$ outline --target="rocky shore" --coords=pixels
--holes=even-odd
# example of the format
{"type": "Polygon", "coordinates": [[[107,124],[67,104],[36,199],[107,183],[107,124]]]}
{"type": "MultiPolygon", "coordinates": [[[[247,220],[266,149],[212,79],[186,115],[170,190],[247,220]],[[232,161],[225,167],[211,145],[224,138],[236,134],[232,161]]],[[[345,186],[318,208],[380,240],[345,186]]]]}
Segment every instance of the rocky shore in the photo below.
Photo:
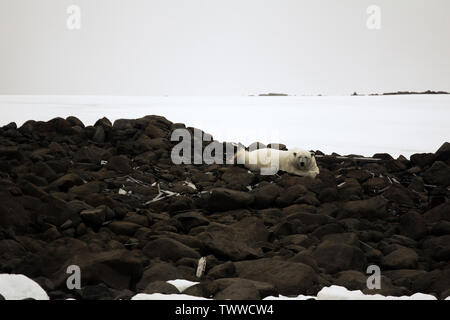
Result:
{"type": "Polygon", "coordinates": [[[261,299],[267,296],[288,295],[314,295],[325,286],[336,285],[370,294],[401,296],[422,292],[444,299],[450,294],[450,144],[446,142],[434,153],[413,155],[409,160],[403,157],[396,159],[387,154],[377,154],[370,160],[349,156],[325,155],[316,150],[320,175],[313,179],[283,174],[263,176],[236,165],[174,165],[169,157],[175,143],[169,140],[174,129],[186,127],[158,116],[149,116],[139,119],[110,121],[104,118],[87,127],[76,117],[58,118],[46,122],[28,121],[19,128],[13,123],[0,127],[0,273],[23,274],[39,283],[52,299],[128,299],[138,293],[178,293],[178,289],[165,281],[179,279],[201,282],[185,290],[184,294],[220,299],[261,299]],[[369,290],[366,285],[368,265],[378,265],[381,270],[381,289],[369,290]],[[80,266],[82,289],[68,290],[66,283],[70,264],[80,266]],[[196,275],[200,257],[206,257],[206,268],[200,279],[196,275]]]}

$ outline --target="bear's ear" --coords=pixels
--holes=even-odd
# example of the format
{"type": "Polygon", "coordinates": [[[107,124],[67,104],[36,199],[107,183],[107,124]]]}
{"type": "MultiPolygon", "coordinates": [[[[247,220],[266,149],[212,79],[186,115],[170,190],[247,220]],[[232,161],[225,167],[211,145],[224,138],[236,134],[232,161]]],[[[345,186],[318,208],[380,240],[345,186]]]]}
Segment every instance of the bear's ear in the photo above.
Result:
{"type": "Polygon", "coordinates": [[[297,155],[297,152],[293,152],[294,157],[298,156],[297,155]]]}
{"type": "Polygon", "coordinates": [[[315,152],[314,151],[310,151],[311,156],[314,157],[315,156],[315,152]]]}

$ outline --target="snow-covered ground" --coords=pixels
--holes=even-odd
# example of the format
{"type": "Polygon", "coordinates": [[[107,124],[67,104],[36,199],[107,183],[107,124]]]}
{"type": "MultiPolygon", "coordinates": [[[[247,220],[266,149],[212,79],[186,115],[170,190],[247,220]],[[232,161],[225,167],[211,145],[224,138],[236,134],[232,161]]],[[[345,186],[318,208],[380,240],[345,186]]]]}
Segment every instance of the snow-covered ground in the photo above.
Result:
{"type": "Polygon", "coordinates": [[[32,298],[36,300],[49,300],[47,293],[34,281],[23,275],[17,274],[0,274],[0,294],[7,300],[20,300],[28,298],[32,298]]]}
{"type": "Polygon", "coordinates": [[[320,150],[326,153],[336,152],[340,154],[354,153],[370,156],[378,152],[387,152],[394,156],[402,154],[407,157],[414,153],[425,152],[434,152],[446,141],[450,140],[450,95],[405,95],[406,96],[306,97],[153,97],[69,96],[0,96],[0,126],[13,121],[20,125],[27,120],[48,120],[55,117],[77,116],[87,125],[93,125],[96,120],[105,116],[112,121],[121,118],[136,118],[151,114],[164,116],[174,122],[181,122],[201,129],[211,134],[219,141],[241,142],[246,145],[256,141],[265,143],[280,142],[292,147],[320,150]]]}
{"type": "MultiPolygon", "coordinates": [[[[323,287],[316,297],[300,295],[296,297],[274,296],[267,297],[263,300],[305,300],[309,299],[324,300],[436,300],[435,296],[419,293],[410,296],[395,297],[389,296],[383,296],[378,294],[374,295],[366,295],[359,291],[350,291],[343,287],[337,286],[323,287]]],[[[49,298],[45,291],[34,281],[23,275],[11,274],[0,274],[0,294],[7,300],[19,300],[28,298],[32,298],[36,300],[48,300],[49,298]]],[[[209,299],[200,297],[183,294],[186,289],[198,283],[181,279],[166,281],[175,286],[182,293],[178,294],[160,294],[162,293],[146,294],[141,293],[132,297],[132,300],[207,300],[209,299]]],[[[446,300],[450,300],[449,296],[446,300]]]]}

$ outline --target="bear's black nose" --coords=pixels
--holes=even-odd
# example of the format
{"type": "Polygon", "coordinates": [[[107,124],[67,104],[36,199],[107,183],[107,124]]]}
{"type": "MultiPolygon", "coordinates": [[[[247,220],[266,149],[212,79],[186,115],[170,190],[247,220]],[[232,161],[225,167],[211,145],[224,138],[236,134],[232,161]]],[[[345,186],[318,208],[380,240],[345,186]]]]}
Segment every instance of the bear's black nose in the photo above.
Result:
{"type": "Polygon", "coordinates": [[[302,162],[299,164],[303,167],[305,164],[306,163],[302,162]]]}

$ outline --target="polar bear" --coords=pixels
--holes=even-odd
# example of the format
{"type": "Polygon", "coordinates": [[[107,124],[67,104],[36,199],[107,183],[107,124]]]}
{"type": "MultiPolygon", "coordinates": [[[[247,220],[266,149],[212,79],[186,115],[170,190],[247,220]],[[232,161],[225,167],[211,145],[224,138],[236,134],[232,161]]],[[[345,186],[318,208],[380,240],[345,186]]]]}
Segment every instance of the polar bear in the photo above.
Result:
{"type": "Polygon", "coordinates": [[[260,170],[262,175],[269,175],[277,173],[280,170],[296,175],[315,178],[320,172],[316,162],[314,152],[311,152],[297,148],[287,151],[278,150],[276,149],[265,148],[252,151],[247,151],[243,149],[238,150],[235,156],[238,164],[242,164],[247,168],[253,171],[260,170]]]}

